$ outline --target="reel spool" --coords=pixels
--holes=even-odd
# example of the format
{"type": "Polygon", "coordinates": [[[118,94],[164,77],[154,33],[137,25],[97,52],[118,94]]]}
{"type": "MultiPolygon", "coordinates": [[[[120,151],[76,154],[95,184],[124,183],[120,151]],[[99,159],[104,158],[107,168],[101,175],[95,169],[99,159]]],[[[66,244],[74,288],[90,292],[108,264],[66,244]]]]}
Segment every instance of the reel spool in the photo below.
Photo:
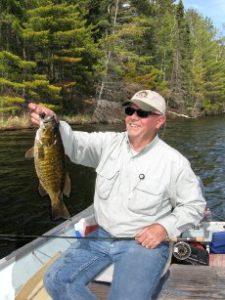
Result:
{"type": "Polygon", "coordinates": [[[174,244],[173,250],[173,254],[176,259],[181,260],[185,260],[190,257],[192,252],[191,249],[190,245],[188,243],[181,241],[174,244]]]}

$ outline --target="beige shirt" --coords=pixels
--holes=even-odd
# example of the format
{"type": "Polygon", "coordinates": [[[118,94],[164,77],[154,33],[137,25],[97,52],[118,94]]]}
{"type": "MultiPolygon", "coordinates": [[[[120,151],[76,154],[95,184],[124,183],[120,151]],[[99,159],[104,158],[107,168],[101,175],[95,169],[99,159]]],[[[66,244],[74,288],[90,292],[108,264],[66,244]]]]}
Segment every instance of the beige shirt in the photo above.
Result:
{"type": "Polygon", "coordinates": [[[94,210],[97,223],[114,236],[123,237],[133,237],[142,229],[150,224],[157,223],[165,227],[169,236],[178,236],[181,232],[190,227],[199,223],[203,216],[203,212],[206,204],[205,200],[202,194],[200,182],[192,170],[188,161],[184,156],[161,140],[158,136],[139,153],[132,153],[126,132],[119,133],[113,132],[97,132],[90,133],[77,131],[73,131],[67,123],[60,121],[60,130],[65,148],[66,153],[74,163],[80,164],[95,168],[97,173],[94,200],[94,210]]]}

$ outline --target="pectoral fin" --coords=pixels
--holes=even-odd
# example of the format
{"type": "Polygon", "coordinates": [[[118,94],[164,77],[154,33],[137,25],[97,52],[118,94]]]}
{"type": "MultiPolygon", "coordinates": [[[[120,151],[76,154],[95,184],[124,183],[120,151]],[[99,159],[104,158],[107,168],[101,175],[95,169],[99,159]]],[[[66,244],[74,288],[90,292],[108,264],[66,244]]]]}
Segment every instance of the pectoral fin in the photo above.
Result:
{"type": "Polygon", "coordinates": [[[33,147],[29,149],[28,149],[25,154],[25,158],[28,159],[34,158],[34,147],[33,147]]]}
{"type": "Polygon", "coordinates": [[[71,181],[70,177],[68,173],[66,173],[64,186],[63,190],[63,194],[67,196],[68,197],[70,196],[71,190],[71,181]]]}

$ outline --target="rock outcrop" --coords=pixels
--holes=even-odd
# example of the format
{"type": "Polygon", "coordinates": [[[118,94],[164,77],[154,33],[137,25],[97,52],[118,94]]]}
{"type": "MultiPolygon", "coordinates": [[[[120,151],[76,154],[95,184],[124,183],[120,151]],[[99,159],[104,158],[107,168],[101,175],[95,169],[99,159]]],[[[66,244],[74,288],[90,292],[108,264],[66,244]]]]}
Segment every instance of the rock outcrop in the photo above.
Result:
{"type": "Polygon", "coordinates": [[[122,103],[112,101],[104,100],[98,100],[97,102],[96,109],[95,109],[93,114],[93,118],[96,122],[105,123],[121,123],[123,120],[123,110],[121,104],[122,103]]]}

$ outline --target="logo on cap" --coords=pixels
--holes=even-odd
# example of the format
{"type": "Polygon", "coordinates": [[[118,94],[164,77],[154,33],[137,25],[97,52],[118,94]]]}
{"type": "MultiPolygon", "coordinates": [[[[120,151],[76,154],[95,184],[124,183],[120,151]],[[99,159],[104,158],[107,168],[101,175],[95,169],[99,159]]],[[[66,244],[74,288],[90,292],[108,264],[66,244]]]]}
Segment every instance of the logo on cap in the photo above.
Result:
{"type": "Polygon", "coordinates": [[[138,96],[142,98],[147,98],[148,94],[146,91],[141,91],[137,93],[136,96],[138,96]]]}

